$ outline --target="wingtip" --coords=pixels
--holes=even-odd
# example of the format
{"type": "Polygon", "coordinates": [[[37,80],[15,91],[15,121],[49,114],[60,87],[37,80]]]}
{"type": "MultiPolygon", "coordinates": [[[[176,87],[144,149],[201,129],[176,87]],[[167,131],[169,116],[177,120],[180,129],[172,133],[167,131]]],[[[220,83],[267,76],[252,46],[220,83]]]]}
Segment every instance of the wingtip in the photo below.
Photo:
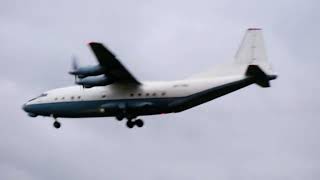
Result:
{"type": "Polygon", "coordinates": [[[101,44],[101,43],[93,41],[91,41],[87,43],[89,46],[94,45],[101,44]]]}
{"type": "Polygon", "coordinates": [[[248,28],[248,31],[259,31],[263,29],[260,28],[248,28]]]}

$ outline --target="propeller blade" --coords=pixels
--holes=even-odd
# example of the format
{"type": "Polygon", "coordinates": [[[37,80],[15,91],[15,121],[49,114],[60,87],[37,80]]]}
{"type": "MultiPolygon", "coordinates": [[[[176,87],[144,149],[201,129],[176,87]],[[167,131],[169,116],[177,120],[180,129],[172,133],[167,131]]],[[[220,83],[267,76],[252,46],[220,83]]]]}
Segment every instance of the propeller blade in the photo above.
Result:
{"type": "Polygon", "coordinates": [[[78,69],[79,65],[78,66],[78,61],[76,56],[72,56],[72,70],[74,71],[78,69]]]}
{"type": "Polygon", "coordinates": [[[71,69],[72,70],[68,73],[74,75],[75,80],[74,78],[75,85],[76,84],[78,80],[78,76],[74,73],[78,70],[79,67],[77,58],[74,54],[71,59],[72,59],[71,69]]]}

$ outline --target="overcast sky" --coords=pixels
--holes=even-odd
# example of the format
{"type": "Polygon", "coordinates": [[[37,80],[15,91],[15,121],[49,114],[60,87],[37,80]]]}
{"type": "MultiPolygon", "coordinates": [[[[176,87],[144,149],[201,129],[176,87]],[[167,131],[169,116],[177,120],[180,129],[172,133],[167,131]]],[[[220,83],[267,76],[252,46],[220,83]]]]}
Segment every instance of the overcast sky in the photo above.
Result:
{"type": "Polygon", "coordinates": [[[320,20],[319,2],[315,0],[289,0],[269,1],[247,0],[236,1],[226,0],[200,0],[196,1],[174,0],[99,1],[95,0],[83,2],[76,0],[35,1],[0,0],[0,63],[1,69],[0,88],[0,179],[53,180],[57,179],[164,180],[208,180],[217,179],[221,180],[264,179],[311,180],[320,178],[320,114],[319,75],[320,61],[319,44],[320,20]],[[70,67],[71,55],[78,55],[82,65],[97,63],[87,46],[89,41],[100,41],[109,47],[135,75],[140,80],[174,80],[184,78],[224,62],[231,62],[245,31],[249,27],[263,27],[270,62],[279,75],[278,79],[272,82],[272,88],[264,89],[254,85],[179,114],[143,117],[146,124],[145,128],[128,130],[123,123],[110,118],[82,119],[60,119],[63,128],[57,130],[52,127],[53,120],[49,118],[30,118],[21,109],[21,105],[26,101],[44,91],[73,84],[73,78],[67,74],[70,67]]]}

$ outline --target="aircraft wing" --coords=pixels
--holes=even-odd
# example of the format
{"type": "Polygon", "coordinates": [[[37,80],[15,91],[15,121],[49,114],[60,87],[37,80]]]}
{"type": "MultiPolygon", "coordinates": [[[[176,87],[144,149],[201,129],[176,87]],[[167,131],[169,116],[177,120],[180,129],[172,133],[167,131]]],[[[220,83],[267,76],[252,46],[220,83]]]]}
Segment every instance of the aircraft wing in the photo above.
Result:
{"type": "Polygon", "coordinates": [[[121,64],[121,63],[112,52],[109,51],[103,44],[95,42],[90,42],[89,45],[96,57],[101,67],[102,66],[105,70],[105,75],[115,81],[115,83],[126,83],[131,84],[138,85],[142,84],[121,64]]]}

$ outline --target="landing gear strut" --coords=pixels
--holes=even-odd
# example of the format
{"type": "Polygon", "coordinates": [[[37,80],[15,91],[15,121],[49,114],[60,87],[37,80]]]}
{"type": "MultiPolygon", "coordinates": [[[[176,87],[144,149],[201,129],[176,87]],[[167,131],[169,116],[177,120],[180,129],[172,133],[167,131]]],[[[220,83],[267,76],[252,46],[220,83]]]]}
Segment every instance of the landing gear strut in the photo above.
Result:
{"type": "Polygon", "coordinates": [[[139,128],[143,127],[144,123],[141,119],[135,119],[137,120],[129,119],[128,118],[127,124],[126,122],[127,127],[131,129],[132,128],[135,126],[139,127],[139,128]]]}
{"type": "Polygon", "coordinates": [[[53,126],[57,129],[59,129],[61,126],[61,124],[54,115],[51,115],[51,116],[54,120],[53,126]]]}

